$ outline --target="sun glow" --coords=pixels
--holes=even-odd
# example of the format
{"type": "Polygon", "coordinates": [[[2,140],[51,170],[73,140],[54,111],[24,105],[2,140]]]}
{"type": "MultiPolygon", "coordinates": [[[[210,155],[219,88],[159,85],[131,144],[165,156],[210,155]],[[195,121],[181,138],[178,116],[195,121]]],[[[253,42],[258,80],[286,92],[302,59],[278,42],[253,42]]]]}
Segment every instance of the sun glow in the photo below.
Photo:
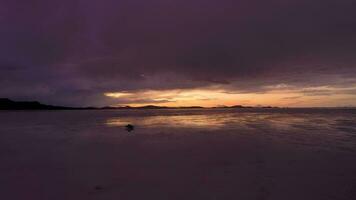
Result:
{"type": "Polygon", "coordinates": [[[112,92],[104,93],[105,96],[117,99],[117,105],[139,106],[148,105],[171,106],[201,106],[205,107],[226,106],[240,105],[251,106],[270,106],[293,107],[306,107],[311,106],[315,107],[332,106],[340,105],[340,101],[346,106],[354,105],[356,99],[356,95],[351,92],[347,92],[356,89],[354,88],[342,88],[344,89],[329,87],[314,87],[298,89],[293,89],[279,85],[275,87],[272,86],[268,88],[270,90],[258,93],[250,93],[235,91],[229,91],[222,89],[209,88],[197,89],[155,90],[148,90],[128,92],[112,92]]]}
{"type": "Polygon", "coordinates": [[[126,97],[131,95],[131,93],[123,92],[114,92],[110,93],[104,93],[105,96],[115,98],[121,98],[126,96],[126,97]]]}

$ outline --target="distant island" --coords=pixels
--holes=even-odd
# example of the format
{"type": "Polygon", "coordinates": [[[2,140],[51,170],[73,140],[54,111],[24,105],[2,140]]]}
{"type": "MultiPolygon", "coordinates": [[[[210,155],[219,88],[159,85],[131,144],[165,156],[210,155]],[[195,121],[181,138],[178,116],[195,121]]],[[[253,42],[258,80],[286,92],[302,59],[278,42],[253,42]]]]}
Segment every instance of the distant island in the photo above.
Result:
{"type": "MultiPolygon", "coordinates": [[[[173,107],[161,106],[149,105],[137,107],[127,106],[120,106],[116,107],[114,106],[96,107],[71,107],[61,106],[49,105],[43,104],[37,101],[14,101],[7,98],[0,98],[0,110],[104,110],[125,109],[202,109],[206,107],[197,106],[181,107],[173,107]]],[[[237,105],[233,106],[227,106],[211,107],[214,108],[256,108],[254,107],[248,107],[240,105],[237,105]]],[[[258,107],[261,108],[277,108],[268,106],[266,107],[258,107]]]]}

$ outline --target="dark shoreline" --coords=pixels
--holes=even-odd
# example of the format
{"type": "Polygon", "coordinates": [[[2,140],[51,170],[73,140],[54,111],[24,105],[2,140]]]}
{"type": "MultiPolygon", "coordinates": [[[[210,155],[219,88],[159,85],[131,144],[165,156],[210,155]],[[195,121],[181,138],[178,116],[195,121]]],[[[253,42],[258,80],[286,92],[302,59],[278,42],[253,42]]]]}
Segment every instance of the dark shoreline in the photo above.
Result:
{"type": "Polygon", "coordinates": [[[257,110],[261,111],[268,110],[268,111],[275,110],[355,110],[355,107],[301,107],[297,108],[287,107],[274,107],[270,106],[256,107],[236,105],[235,106],[215,107],[187,106],[189,107],[175,107],[157,106],[151,105],[136,107],[127,106],[119,107],[106,106],[104,107],[72,107],[49,105],[43,104],[39,102],[35,101],[15,101],[5,98],[0,98],[0,110],[158,110],[175,109],[179,110],[180,109],[205,109],[209,110],[214,109],[236,109],[246,111],[251,110],[255,111],[257,110]]]}

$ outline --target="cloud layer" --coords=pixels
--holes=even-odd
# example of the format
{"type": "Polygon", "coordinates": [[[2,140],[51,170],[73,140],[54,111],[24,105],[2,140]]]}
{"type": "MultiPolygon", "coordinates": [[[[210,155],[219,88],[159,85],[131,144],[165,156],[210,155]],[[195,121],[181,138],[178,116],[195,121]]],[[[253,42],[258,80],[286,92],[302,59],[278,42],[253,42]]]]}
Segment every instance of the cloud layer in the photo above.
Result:
{"type": "MultiPolygon", "coordinates": [[[[108,92],[187,89],[215,87],[233,93],[260,93],[282,84],[301,89],[311,87],[331,86],[355,95],[355,90],[344,90],[356,85],[356,12],[356,4],[351,0],[307,0],[290,0],[286,1],[274,0],[178,0],[105,0],[101,1],[87,0],[65,0],[61,1],[35,0],[3,0],[0,4],[0,86],[0,96],[22,99],[36,99],[49,103],[71,105],[102,105],[116,103],[117,100],[103,95],[108,92]]],[[[150,99],[138,99],[142,102],[150,102],[150,99]]]]}

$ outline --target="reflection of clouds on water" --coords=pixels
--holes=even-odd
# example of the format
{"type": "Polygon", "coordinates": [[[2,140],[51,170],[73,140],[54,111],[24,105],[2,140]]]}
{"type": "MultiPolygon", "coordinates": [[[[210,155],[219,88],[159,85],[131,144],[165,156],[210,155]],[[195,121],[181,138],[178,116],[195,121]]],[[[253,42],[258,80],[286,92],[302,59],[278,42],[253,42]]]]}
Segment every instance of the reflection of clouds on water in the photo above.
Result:
{"type": "Polygon", "coordinates": [[[206,114],[179,113],[175,113],[171,115],[160,115],[156,113],[155,115],[137,116],[130,115],[128,116],[112,117],[106,120],[105,124],[112,127],[119,126],[121,127],[127,124],[132,123],[141,127],[148,128],[190,128],[205,129],[209,130],[214,129],[222,129],[251,130],[268,131],[275,130],[273,131],[285,132],[287,131],[292,132],[297,131],[308,132],[308,133],[321,131],[327,134],[334,134],[334,131],[341,131],[350,133],[356,131],[356,120],[354,115],[340,115],[324,114],[286,113],[265,113],[243,112],[225,112],[211,113],[207,112],[206,114]]]}
{"type": "Polygon", "coordinates": [[[217,116],[201,115],[176,115],[174,116],[157,116],[135,117],[120,117],[114,118],[107,120],[106,124],[110,126],[122,126],[129,123],[133,123],[140,126],[145,127],[159,127],[182,128],[221,128],[229,122],[235,118],[228,115],[217,116]]]}
{"type": "Polygon", "coordinates": [[[275,141],[288,141],[295,144],[306,146],[312,148],[321,147],[346,150],[350,151],[356,148],[356,115],[352,113],[343,113],[339,114],[327,113],[291,113],[265,112],[261,113],[249,112],[207,112],[204,114],[201,112],[195,113],[193,112],[171,113],[150,113],[144,116],[140,115],[129,115],[113,116],[105,121],[106,125],[112,127],[122,127],[129,123],[133,123],[139,127],[142,134],[155,134],[165,130],[169,134],[174,134],[180,132],[179,129],[193,134],[196,133],[209,132],[219,134],[229,133],[238,134],[256,135],[259,137],[269,138],[275,141]]]}

